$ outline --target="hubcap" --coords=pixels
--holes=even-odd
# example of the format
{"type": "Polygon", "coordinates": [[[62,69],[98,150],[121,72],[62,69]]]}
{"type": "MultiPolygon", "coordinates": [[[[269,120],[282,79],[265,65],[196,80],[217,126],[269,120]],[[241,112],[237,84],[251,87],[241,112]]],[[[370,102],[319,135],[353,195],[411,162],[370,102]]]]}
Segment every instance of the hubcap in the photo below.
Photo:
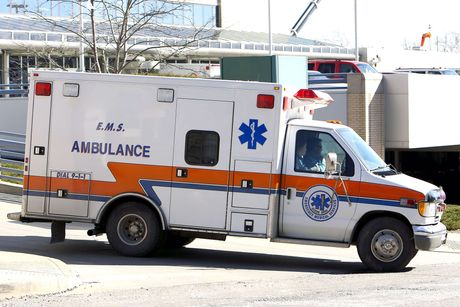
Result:
{"type": "Polygon", "coordinates": [[[129,214],[122,217],[118,223],[117,232],[119,237],[125,244],[130,245],[138,245],[144,240],[147,235],[147,226],[145,220],[140,216],[136,214],[129,214]]]}
{"type": "Polygon", "coordinates": [[[398,233],[392,230],[386,229],[380,231],[375,234],[372,240],[371,245],[371,250],[373,255],[379,260],[383,262],[391,262],[399,258],[403,250],[403,243],[402,239],[398,233]]]}

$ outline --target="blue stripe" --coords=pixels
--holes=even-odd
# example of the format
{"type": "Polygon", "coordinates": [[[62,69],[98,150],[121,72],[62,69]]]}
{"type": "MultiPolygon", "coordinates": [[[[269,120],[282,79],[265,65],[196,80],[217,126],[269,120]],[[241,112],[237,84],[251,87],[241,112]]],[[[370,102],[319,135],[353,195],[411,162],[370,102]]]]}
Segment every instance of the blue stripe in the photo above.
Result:
{"type": "MultiPolygon", "coordinates": [[[[233,192],[240,193],[256,194],[263,195],[269,195],[271,191],[271,190],[268,189],[252,188],[251,189],[238,187],[233,187],[232,190],[233,192]]],[[[275,192],[276,194],[276,189],[275,192]]]]}
{"type": "MultiPolygon", "coordinates": [[[[376,199],[372,198],[356,197],[349,196],[348,199],[346,195],[339,195],[338,197],[340,202],[348,202],[349,199],[352,203],[366,204],[375,205],[391,206],[396,207],[400,207],[400,202],[398,201],[392,200],[376,199]]],[[[303,197],[305,191],[301,191],[296,193],[296,197],[303,197]]],[[[286,196],[286,192],[284,189],[282,193],[282,194],[286,196]]]]}
{"type": "MultiPolygon", "coordinates": [[[[265,195],[276,194],[286,196],[286,190],[276,189],[264,189],[254,188],[252,189],[242,188],[238,186],[232,187],[217,185],[201,184],[178,182],[157,181],[149,180],[142,180],[144,186],[147,181],[150,186],[179,188],[186,189],[191,189],[213,191],[229,192],[229,188],[233,192],[250,194],[265,195]]],[[[400,207],[400,201],[359,197],[346,197],[346,195],[339,195],[339,201],[348,202],[348,198],[352,203],[362,204],[377,205],[397,207],[400,207]]],[[[90,196],[82,194],[69,194],[65,197],[69,199],[99,201],[103,202],[108,201],[112,197],[104,196],[90,196]]],[[[24,190],[24,194],[27,193],[31,196],[50,197],[57,198],[56,193],[48,193],[40,191],[32,191],[24,190]]],[[[296,191],[296,197],[303,197],[305,191],[296,191]]],[[[151,199],[155,200],[156,193],[151,195],[146,192],[146,193],[151,199]]]]}
{"type": "Polygon", "coordinates": [[[53,192],[36,191],[30,190],[24,190],[23,195],[35,196],[40,197],[47,197],[65,199],[78,200],[82,200],[86,201],[87,200],[92,201],[105,202],[111,199],[111,197],[94,195],[89,196],[88,194],[78,194],[70,193],[64,198],[57,197],[57,193],[53,192]]]}

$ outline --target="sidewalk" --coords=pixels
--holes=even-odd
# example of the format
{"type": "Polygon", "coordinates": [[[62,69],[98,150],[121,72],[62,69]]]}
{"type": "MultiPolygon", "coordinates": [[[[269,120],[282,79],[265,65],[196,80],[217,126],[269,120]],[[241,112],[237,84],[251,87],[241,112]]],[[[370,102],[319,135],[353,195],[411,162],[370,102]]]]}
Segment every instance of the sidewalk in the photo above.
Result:
{"type": "MultiPolygon", "coordinates": [[[[23,252],[11,251],[5,251],[5,249],[0,249],[0,306],[2,301],[11,297],[18,297],[26,295],[43,294],[53,293],[65,291],[76,287],[81,283],[79,277],[70,267],[60,260],[48,257],[23,252]]],[[[8,222],[6,218],[6,213],[11,212],[20,211],[20,206],[18,203],[22,197],[9,194],[0,194],[0,206],[2,206],[0,219],[1,227],[4,231],[3,235],[4,237],[0,236],[0,244],[8,246],[8,244],[5,240],[15,232],[13,225],[8,222]]]]}
{"type": "Polygon", "coordinates": [[[0,301],[7,298],[27,295],[53,293],[65,291],[74,288],[80,284],[79,278],[66,264],[59,260],[30,254],[6,252],[0,251],[0,301]]]}

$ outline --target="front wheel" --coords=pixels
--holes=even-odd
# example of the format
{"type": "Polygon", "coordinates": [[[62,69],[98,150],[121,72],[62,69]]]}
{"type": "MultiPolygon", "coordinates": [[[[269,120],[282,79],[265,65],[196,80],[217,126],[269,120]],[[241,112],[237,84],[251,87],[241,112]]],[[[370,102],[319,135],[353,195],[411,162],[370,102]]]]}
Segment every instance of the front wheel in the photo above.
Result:
{"type": "Polygon", "coordinates": [[[159,220],[154,212],[149,207],[144,204],[136,202],[127,202],[115,208],[109,217],[106,228],[107,236],[110,243],[114,249],[122,255],[140,257],[149,255],[158,250],[161,245],[163,234],[159,220]]]}
{"type": "Polygon", "coordinates": [[[411,229],[404,223],[396,218],[386,217],[369,221],[362,229],[358,237],[358,243],[357,247],[360,258],[367,267],[374,271],[380,272],[399,271],[403,270],[416,254],[416,251],[411,229]]]}

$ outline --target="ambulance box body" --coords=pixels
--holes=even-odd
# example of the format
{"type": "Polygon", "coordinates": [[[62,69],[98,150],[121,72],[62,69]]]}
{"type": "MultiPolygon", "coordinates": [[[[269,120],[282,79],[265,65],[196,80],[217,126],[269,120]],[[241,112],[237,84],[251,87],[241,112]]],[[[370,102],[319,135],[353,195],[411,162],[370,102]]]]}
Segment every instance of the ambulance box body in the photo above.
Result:
{"type": "Polygon", "coordinates": [[[439,222],[444,208],[445,192],[431,184],[403,175],[385,164],[371,148],[350,128],[339,124],[314,121],[310,117],[315,108],[326,106],[331,100],[327,95],[309,90],[287,89],[280,84],[251,82],[38,71],[31,74],[26,145],[23,204],[21,214],[9,216],[23,221],[52,221],[53,240],[63,239],[64,223],[75,221],[95,224],[88,234],[106,233],[111,244],[121,254],[143,257],[163,247],[183,246],[195,238],[224,239],[228,235],[269,238],[273,241],[348,247],[356,243],[361,258],[366,265],[377,271],[401,270],[414,257],[417,249],[433,249],[445,242],[446,228],[439,222]]]}

